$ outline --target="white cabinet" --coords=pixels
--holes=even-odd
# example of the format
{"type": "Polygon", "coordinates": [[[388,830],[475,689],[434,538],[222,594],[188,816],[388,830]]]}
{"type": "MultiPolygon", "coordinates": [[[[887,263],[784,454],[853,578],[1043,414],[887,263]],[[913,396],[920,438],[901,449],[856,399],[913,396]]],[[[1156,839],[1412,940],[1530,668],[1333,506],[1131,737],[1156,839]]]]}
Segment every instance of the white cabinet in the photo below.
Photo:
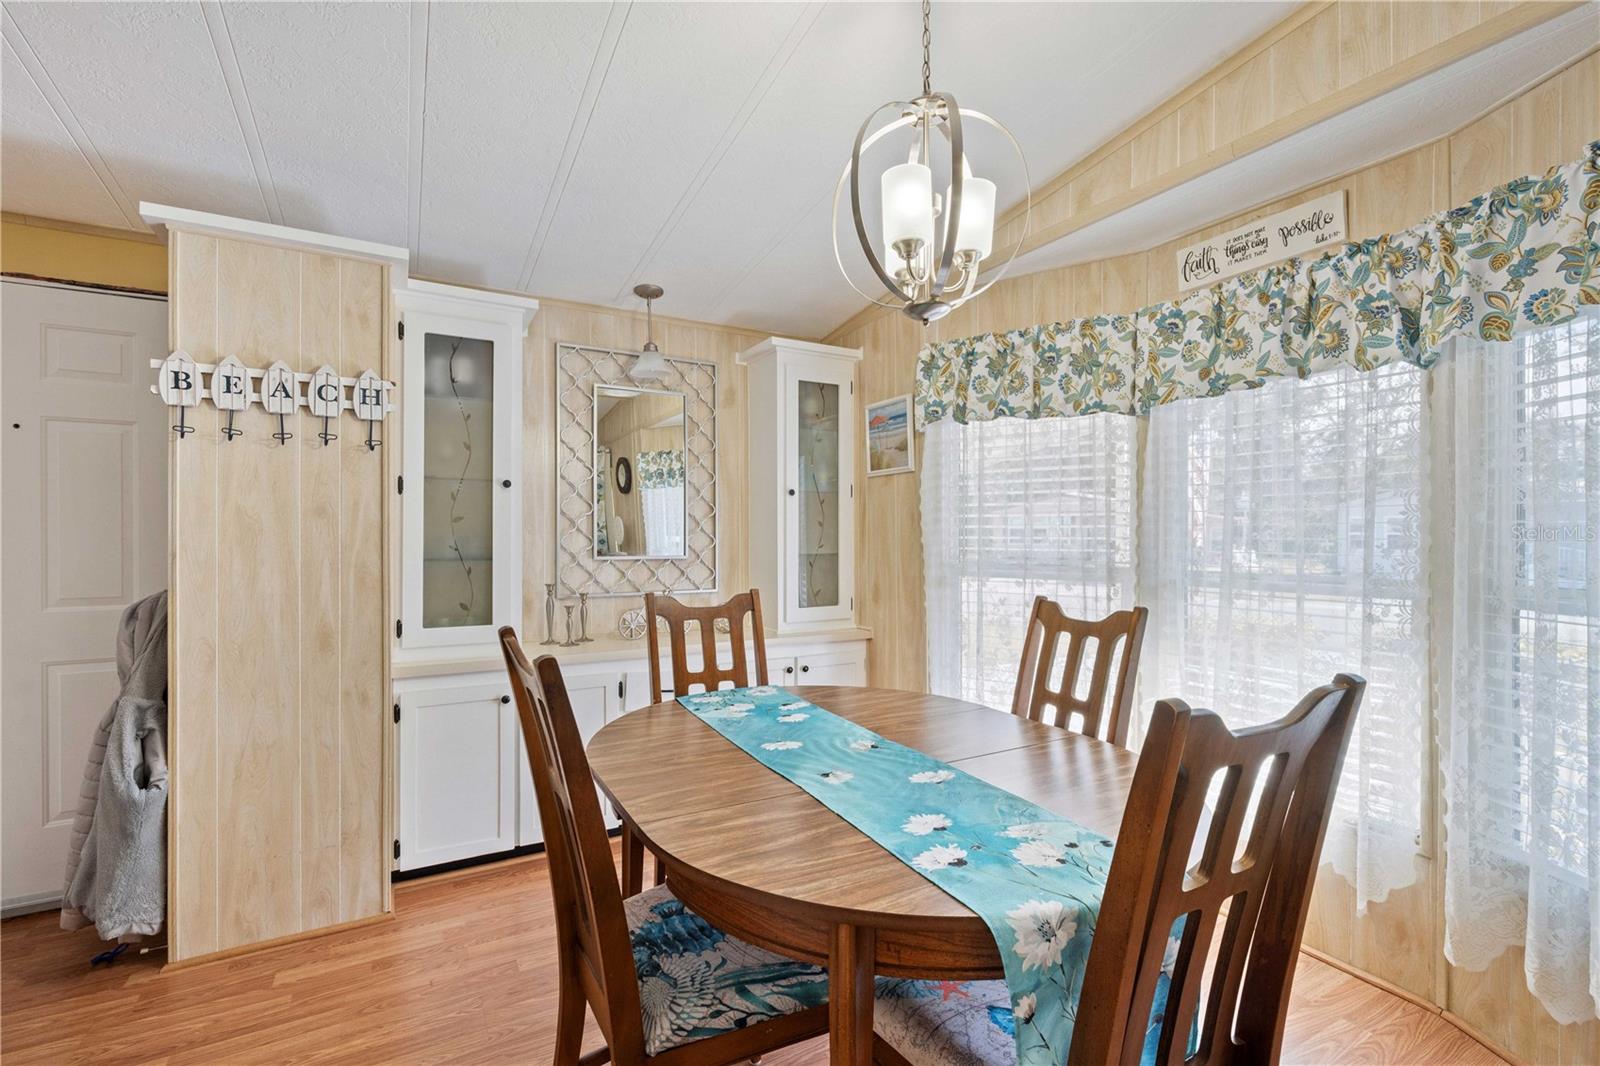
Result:
{"type": "Polygon", "coordinates": [[[854,621],[854,488],[859,434],[853,384],[862,351],[771,337],[736,357],[747,369],[751,574],[762,595],[766,625],[780,633],[838,627],[854,621]]]}
{"type": "Polygon", "coordinates": [[[783,687],[814,685],[863,686],[866,682],[866,655],[864,643],[850,642],[840,644],[827,651],[815,651],[793,656],[767,657],[769,682],[783,687]]]}
{"type": "Polygon", "coordinates": [[[522,374],[523,337],[538,304],[534,300],[411,280],[394,292],[404,352],[400,397],[402,413],[401,550],[401,615],[398,636],[402,650],[471,644],[493,649],[496,627],[521,624],[522,374]]]}
{"type": "MultiPolygon", "coordinates": [[[[624,675],[621,671],[607,670],[595,673],[564,671],[563,678],[584,746],[607,721],[620,715],[626,684],[624,675]]],[[[541,842],[542,838],[530,766],[523,754],[520,760],[519,789],[519,811],[517,845],[522,846],[541,842]]],[[[608,828],[619,824],[602,794],[601,809],[608,828]]]]}
{"type": "Polygon", "coordinates": [[[518,767],[525,764],[507,678],[487,674],[431,679],[397,686],[399,785],[397,869],[410,870],[512,849],[518,842],[518,767]]]}
{"type": "MultiPolygon", "coordinates": [[[[394,868],[410,871],[542,843],[538,805],[509,680],[502,671],[396,681],[400,808],[396,826],[400,847],[394,868]]],[[[574,673],[567,677],[567,694],[584,743],[620,712],[623,674],[616,669],[598,673],[574,673]]],[[[602,799],[601,809],[608,828],[618,823],[602,799]]]]}

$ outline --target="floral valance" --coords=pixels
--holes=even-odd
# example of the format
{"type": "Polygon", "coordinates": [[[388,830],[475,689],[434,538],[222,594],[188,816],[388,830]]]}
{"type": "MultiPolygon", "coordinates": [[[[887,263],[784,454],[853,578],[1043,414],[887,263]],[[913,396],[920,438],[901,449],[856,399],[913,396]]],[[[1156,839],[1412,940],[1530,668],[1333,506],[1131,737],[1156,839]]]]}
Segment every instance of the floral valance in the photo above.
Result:
{"type": "Polygon", "coordinates": [[[685,474],[684,454],[681,450],[640,451],[637,457],[637,472],[641,488],[669,488],[683,485],[685,474]]]}
{"type": "Polygon", "coordinates": [[[1005,417],[1041,418],[1105,412],[1141,415],[1166,402],[1261,386],[1268,378],[1307,375],[1341,365],[1367,371],[1400,360],[1425,368],[1434,365],[1446,340],[1462,334],[1503,341],[1522,329],[1555,324],[1575,316],[1579,305],[1600,303],[1600,146],[1597,140],[1583,160],[1553,168],[1541,177],[1522,177],[1408,229],[1343,246],[1316,259],[1292,259],[1126,315],[1101,315],[927,345],[919,354],[915,389],[917,428],[948,418],[963,423],[1005,417]]]}

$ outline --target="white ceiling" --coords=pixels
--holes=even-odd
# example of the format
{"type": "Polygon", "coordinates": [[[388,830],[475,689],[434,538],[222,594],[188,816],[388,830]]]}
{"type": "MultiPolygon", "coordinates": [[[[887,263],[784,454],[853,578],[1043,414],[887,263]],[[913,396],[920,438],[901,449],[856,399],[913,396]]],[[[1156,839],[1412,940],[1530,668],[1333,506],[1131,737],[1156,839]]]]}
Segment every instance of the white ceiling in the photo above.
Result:
{"type": "MultiPolygon", "coordinates": [[[[867,108],[919,89],[919,10],[913,3],[655,3],[521,4],[5,3],[0,56],[0,202],[5,210],[104,226],[145,229],[135,206],[145,200],[409,247],[416,275],[632,308],[631,286],[646,279],[665,286],[664,314],[819,336],[862,306],[834,267],[829,216],[832,187],[867,108]]],[[[1060,171],[1292,11],[1294,2],[1002,4],[940,2],[934,6],[934,85],[1007,122],[1024,146],[1035,182],[1060,171]]]]}

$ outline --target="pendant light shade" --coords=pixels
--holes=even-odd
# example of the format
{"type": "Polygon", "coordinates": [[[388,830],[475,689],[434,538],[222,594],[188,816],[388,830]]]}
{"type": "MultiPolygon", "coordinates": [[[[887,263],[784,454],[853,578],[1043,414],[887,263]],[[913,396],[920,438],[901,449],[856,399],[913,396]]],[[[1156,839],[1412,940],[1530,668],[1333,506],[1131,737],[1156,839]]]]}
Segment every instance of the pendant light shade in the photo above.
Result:
{"type": "Polygon", "coordinates": [[[923,93],[911,101],[891,101],[875,109],[861,126],[835,190],[833,207],[834,249],[837,264],[851,286],[866,299],[881,306],[897,307],[926,325],[988,289],[1003,276],[1022,246],[1032,209],[1027,166],[1019,145],[1003,125],[981,112],[959,106],[952,95],[931,90],[930,40],[930,2],[923,0],[923,93]],[[1012,148],[1020,167],[1024,208],[1021,224],[1003,262],[980,280],[980,267],[994,255],[998,186],[993,179],[974,176],[962,130],[964,120],[990,127],[1012,148]],[[847,271],[839,246],[840,204],[848,187],[850,216],[860,249],[889,298],[876,297],[861,289],[847,271]],[[884,167],[878,177],[881,215],[878,233],[871,233],[862,211],[863,156],[880,143],[898,150],[903,161],[884,167]],[[936,137],[948,143],[948,166],[934,163],[936,137]],[[894,116],[875,128],[880,115],[894,116]]]}
{"type": "Polygon", "coordinates": [[[653,300],[664,295],[664,290],[659,286],[651,284],[639,284],[634,289],[634,294],[645,300],[647,316],[647,338],[639,356],[634,365],[628,372],[628,377],[633,381],[644,384],[658,383],[668,376],[669,368],[653,339],[653,300]]]}

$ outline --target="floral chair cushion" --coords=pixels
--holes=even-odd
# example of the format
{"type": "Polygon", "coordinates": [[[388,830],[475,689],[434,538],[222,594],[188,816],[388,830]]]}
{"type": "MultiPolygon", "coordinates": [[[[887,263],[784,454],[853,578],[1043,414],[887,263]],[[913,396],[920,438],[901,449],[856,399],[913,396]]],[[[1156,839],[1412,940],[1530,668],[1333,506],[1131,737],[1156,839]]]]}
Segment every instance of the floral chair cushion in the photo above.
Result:
{"type": "Polygon", "coordinates": [[[670,1048],[827,1003],[828,993],[826,970],[769,952],[724,933],[688,909],[666,886],[659,886],[625,900],[624,905],[639,980],[646,1054],[656,1055],[670,1048]]]}
{"type": "Polygon", "coordinates": [[[914,1066],[1012,1066],[1016,1063],[1015,1020],[1008,988],[1003,980],[953,982],[878,978],[873,1027],[878,1035],[914,1066]]]}

